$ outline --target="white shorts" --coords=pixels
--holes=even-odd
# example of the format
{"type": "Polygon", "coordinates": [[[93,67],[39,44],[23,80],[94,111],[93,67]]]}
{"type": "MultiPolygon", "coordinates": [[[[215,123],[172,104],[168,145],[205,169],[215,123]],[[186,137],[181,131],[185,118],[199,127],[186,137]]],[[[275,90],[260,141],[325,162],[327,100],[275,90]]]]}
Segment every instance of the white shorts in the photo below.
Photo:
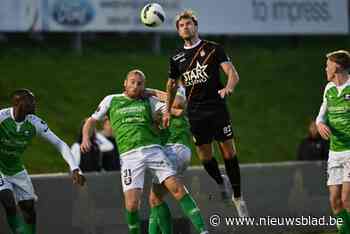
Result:
{"type": "Polygon", "coordinates": [[[12,176],[7,176],[0,173],[0,191],[3,190],[8,189],[12,191],[15,197],[16,202],[22,201],[25,200],[30,200],[34,199],[36,201],[37,199],[31,180],[26,170],[24,170],[12,176]]]}
{"type": "MultiPolygon", "coordinates": [[[[172,164],[173,169],[177,172],[177,176],[182,176],[191,162],[191,149],[186,146],[182,144],[168,144],[164,147],[164,151],[166,155],[170,160],[172,164]]],[[[156,177],[155,179],[154,177],[153,183],[158,184],[160,184],[156,177]]]]}
{"type": "Polygon", "coordinates": [[[344,182],[350,182],[350,151],[340,152],[336,152],[330,151],[327,166],[327,172],[328,176],[327,185],[340,185],[344,182]]]}
{"type": "Polygon", "coordinates": [[[121,177],[123,189],[124,192],[128,190],[138,188],[143,189],[145,173],[146,169],[149,169],[156,178],[161,182],[162,182],[167,178],[176,174],[176,172],[173,168],[171,163],[162,150],[161,146],[152,146],[150,147],[137,149],[129,153],[123,154],[120,159],[121,165],[121,177]]]}

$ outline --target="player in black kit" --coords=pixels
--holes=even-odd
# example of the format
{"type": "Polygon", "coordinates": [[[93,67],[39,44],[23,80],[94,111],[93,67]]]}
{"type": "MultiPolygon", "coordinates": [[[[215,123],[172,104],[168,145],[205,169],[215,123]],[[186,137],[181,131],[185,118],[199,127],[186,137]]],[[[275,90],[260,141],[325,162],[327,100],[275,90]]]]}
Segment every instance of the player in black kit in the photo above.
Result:
{"type": "MultiPolygon", "coordinates": [[[[224,99],[231,94],[239,79],[238,75],[228,56],[225,53],[223,47],[216,43],[200,39],[198,33],[198,22],[196,17],[192,11],[187,10],[177,15],[176,26],[179,35],[184,41],[184,46],[176,50],[176,52],[170,59],[169,79],[167,84],[168,100],[168,107],[171,107],[177,88],[177,83],[179,79],[186,88],[186,93],[188,104],[187,110],[194,141],[196,145],[197,152],[204,167],[207,172],[216,182],[219,186],[224,199],[230,198],[229,189],[229,181],[231,182],[233,193],[232,200],[236,207],[238,213],[240,217],[248,216],[248,212],[246,204],[241,195],[240,170],[235,147],[233,139],[233,135],[229,112],[224,99]],[[212,145],[213,140],[217,141],[221,154],[224,159],[227,176],[221,174],[216,160],[213,156],[212,145]],[[220,67],[228,78],[226,86],[223,86],[220,81],[220,67]]],[[[170,116],[169,112],[163,115],[163,125],[167,126],[170,116]]]]}

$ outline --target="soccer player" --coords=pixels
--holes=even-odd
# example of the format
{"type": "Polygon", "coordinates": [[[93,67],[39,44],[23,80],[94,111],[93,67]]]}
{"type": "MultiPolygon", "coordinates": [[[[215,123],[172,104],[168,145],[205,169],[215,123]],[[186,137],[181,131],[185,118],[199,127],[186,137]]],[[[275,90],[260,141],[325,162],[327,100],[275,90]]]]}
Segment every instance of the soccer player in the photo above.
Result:
{"type": "Polygon", "coordinates": [[[343,224],[339,229],[339,233],[350,233],[350,144],[350,82],[348,73],[350,68],[350,53],[343,50],[339,50],[327,54],[326,69],[327,79],[329,82],[326,86],[324,91],[322,104],[316,120],[317,128],[321,136],[326,140],[330,139],[330,145],[327,174],[328,172],[328,179],[327,183],[330,195],[330,203],[332,210],[336,217],[342,218],[343,224]]]}
{"type": "Polygon", "coordinates": [[[7,220],[11,230],[15,234],[19,233],[32,234],[36,234],[36,213],[34,205],[36,198],[31,180],[22,162],[21,156],[34,137],[38,135],[50,142],[60,152],[72,171],[73,182],[80,185],[84,184],[85,178],[80,174],[80,170],[75,161],[70,151],[69,147],[50,130],[45,122],[35,115],[34,116],[36,106],[34,94],[30,91],[26,89],[21,89],[16,91],[12,95],[12,107],[0,110],[0,201],[4,207],[7,216],[7,220]],[[17,202],[22,212],[25,222],[22,221],[17,213],[16,202],[17,202]]]}
{"type": "Polygon", "coordinates": [[[178,34],[184,41],[184,46],[176,50],[176,53],[170,59],[169,79],[167,84],[168,100],[168,113],[163,114],[163,123],[166,127],[169,122],[170,110],[175,94],[178,79],[181,79],[186,88],[186,92],[188,104],[188,116],[193,137],[199,157],[206,171],[216,182],[219,186],[224,199],[229,199],[229,195],[228,180],[226,175],[221,175],[216,159],[213,157],[212,146],[212,140],[217,141],[224,161],[227,174],[233,190],[232,200],[236,207],[239,217],[248,216],[248,212],[246,204],[241,194],[240,171],[239,164],[235,147],[233,140],[233,133],[228,109],[224,99],[232,93],[239,79],[238,75],[228,56],[226,55],[222,46],[216,43],[200,39],[198,32],[198,22],[196,17],[192,11],[186,10],[178,15],[176,21],[176,26],[178,34]],[[222,69],[228,79],[225,88],[220,81],[220,69],[222,69]]]}
{"type": "Polygon", "coordinates": [[[89,130],[95,126],[97,121],[102,119],[108,113],[116,140],[119,147],[121,163],[121,177],[125,201],[127,217],[127,221],[130,234],[140,234],[140,224],[138,212],[144,183],[145,170],[150,169],[159,181],[164,185],[180,204],[181,208],[194,225],[198,232],[203,234],[207,233],[200,211],[193,199],[188,193],[180,179],[174,176],[176,174],[175,170],[171,167],[171,163],[164,153],[161,146],[160,138],[155,130],[154,125],[153,114],[160,111],[160,102],[153,98],[143,98],[144,90],[145,76],[141,70],[131,70],[127,75],[124,85],[125,90],[123,94],[110,95],[104,98],[97,110],[86,122],[83,129],[83,141],[81,145],[81,149],[84,153],[89,150],[91,144],[89,141],[89,130]]]}
{"type": "MultiPolygon", "coordinates": [[[[172,119],[171,117],[169,128],[161,129],[162,144],[164,145],[164,151],[166,155],[170,160],[174,169],[175,169],[179,177],[181,176],[187,168],[190,163],[191,157],[190,140],[191,142],[188,120],[184,113],[186,106],[186,98],[184,86],[179,86],[171,110],[172,119]]],[[[173,233],[172,220],[169,208],[163,198],[167,194],[167,190],[154,179],[149,198],[149,202],[151,209],[149,224],[149,234],[157,234],[161,232],[163,234],[169,234],[173,233]]],[[[165,105],[167,94],[168,93],[156,90],[153,94],[157,96],[165,105]]]]}

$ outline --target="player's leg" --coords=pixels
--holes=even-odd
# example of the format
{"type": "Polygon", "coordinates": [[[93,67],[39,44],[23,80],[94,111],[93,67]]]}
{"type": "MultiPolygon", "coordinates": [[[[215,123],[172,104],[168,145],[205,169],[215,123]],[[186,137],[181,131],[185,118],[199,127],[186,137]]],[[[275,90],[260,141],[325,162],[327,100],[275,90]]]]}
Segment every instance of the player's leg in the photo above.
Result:
{"type": "Polygon", "coordinates": [[[179,202],[182,209],[185,214],[191,221],[194,226],[199,233],[204,234],[208,233],[206,229],[204,221],[202,216],[200,212],[200,210],[192,196],[190,195],[182,182],[182,181],[174,176],[171,176],[164,180],[164,185],[169,191],[175,199],[179,202]]]}
{"type": "Polygon", "coordinates": [[[147,160],[148,166],[154,173],[158,179],[160,183],[162,183],[177,201],[179,201],[180,205],[182,209],[186,215],[191,221],[199,233],[206,233],[205,225],[199,209],[191,196],[187,191],[181,180],[175,177],[176,173],[174,169],[172,164],[161,149],[161,148],[156,147],[154,148],[147,149],[147,160]]]}
{"type": "Polygon", "coordinates": [[[38,199],[34,191],[33,185],[29,176],[26,170],[25,170],[15,175],[10,177],[9,180],[13,186],[13,190],[14,194],[22,213],[24,219],[25,227],[25,232],[28,234],[36,234],[36,218],[35,201],[38,199]]]}
{"type": "Polygon", "coordinates": [[[27,234],[35,234],[36,232],[36,216],[35,203],[34,199],[30,200],[23,200],[18,202],[18,204],[22,212],[22,213],[25,223],[26,228],[25,229],[27,234]]]}
{"type": "Polygon", "coordinates": [[[168,206],[165,201],[164,203],[163,197],[167,194],[168,191],[161,184],[157,183],[153,183],[152,186],[150,193],[149,199],[149,203],[151,210],[149,221],[149,229],[148,233],[151,234],[169,234],[173,233],[172,220],[171,214],[168,206]]]}
{"type": "Polygon", "coordinates": [[[144,162],[144,155],[138,151],[122,155],[121,160],[121,178],[125,201],[126,212],[129,234],[140,234],[141,232],[140,226],[139,211],[140,202],[144,181],[146,166],[144,162]]]}
{"type": "Polygon", "coordinates": [[[339,234],[345,234],[349,233],[348,230],[347,213],[346,209],[343,208],[342,203],[341,195],[342,193],[342,185],[330,185],[328,186],[329,190],[329,198],[332,211],[335,216],[335,217],[340,218],[342,219],[343,223],[342,225],[338,227],[339,234]]]}
{"type": "Polygon", "coordinates": [[[131,189],[124,192],[125,202],[127,220],[128,226],[129,234],[141,234],[140,224],[139,213],[140,202],[142,193],[142,189],[138,188],[134,188],[136,189],[131,189]]]}
{"type": "MultiPolygon", "coordinates": [[[[12,190],[8,189],[2,189],[4,190],[0,190],[0,202],[4,208],[5,210],[6,215],[8,224],[13,234],[22,233],[20,234],[24,233],[24,224],[22,219],[19,214],[18,215],[15,199],[12,190]]],[[[1,189],[1,185],[0,183],[0,187],[1,189]]]]}
{"type": "Polygon", "coordinates": [[[230,192],[228,186],[227,188],[226,178],[221,174],[218,163],[215,157],[213,157],[212,144],[211,144],[215,131],[207,125],[210,120],[202,121],[192,120],[190,119],[191,130],[196,148],[197,154],[203,166],[206,171],[214,180],[218,184],[221,194],[223,200],[226,200],[230,198],[230,192]]]}
{"type": "Polygon", "coordinates": [[[347,216],[348,216],[346,209],[344,209],[342,202],[342,186],[344,174],[344,170],[343,165],[340,159],[339,155],[334,155],[330,154],[328,162],[327,169],[328,176],[327,185],[329,189],[329,199],[331,208],[333,213],[335,217],[343,219],[343,224],[340,226],[338,228],[340,234],[346,234],[350,233],[349,226],[350,228],[347,216]]]}

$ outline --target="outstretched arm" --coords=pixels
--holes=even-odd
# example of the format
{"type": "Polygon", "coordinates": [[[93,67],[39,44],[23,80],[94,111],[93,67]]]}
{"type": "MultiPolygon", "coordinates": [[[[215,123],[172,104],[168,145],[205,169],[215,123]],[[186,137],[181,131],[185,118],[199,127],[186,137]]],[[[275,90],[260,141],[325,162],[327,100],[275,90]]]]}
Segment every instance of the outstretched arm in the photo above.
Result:
{"type": "Polygon", "coordinates": [[[58,137],[47,127],[42,129],[38,132],[40,136],[49,142],[60,152],[62,156],[69,166],[72,173],[73,183],[75,184],[84,185],[85,181],[84,175],[83,177],[77,163],[67,144],[58,137]]]}

